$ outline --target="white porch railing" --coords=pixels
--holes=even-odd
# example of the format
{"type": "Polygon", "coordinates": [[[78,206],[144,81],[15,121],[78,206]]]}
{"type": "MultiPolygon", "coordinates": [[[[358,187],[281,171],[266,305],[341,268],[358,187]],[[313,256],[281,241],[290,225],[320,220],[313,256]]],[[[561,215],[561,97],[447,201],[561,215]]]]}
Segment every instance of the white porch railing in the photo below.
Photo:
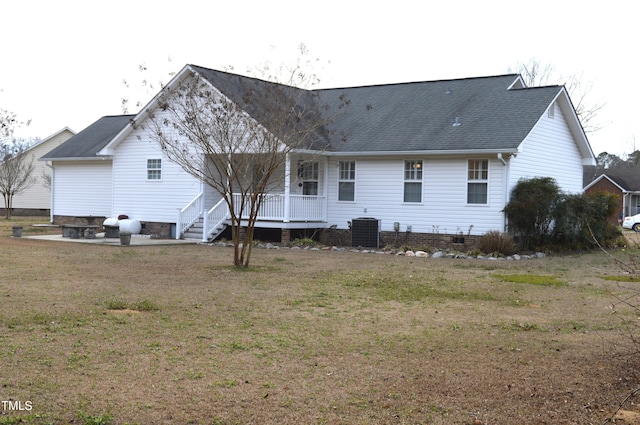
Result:
{"type": "MultiPolygon", "coordinates": [[[[264,194],[264,195],[257,218],[258,220],[281,221],[285,222],[294,221],[324,221],[326,217],[324,216],[326,197],[306,195],[289,195],[289,207],[288,212],[286,206],[286,195],[282,194],[264,194]]],[[[236,212],[239,207],[241,199],[241,194],[234,194],[234,203],[236,206],[236,212]]],[[[247,204],[242,218],[248,218],[248,206],[247,204]]]]}
{"type": "Polygon", "coordinates": [[[225,200],[221,199],[217,204],[204,214],[203,235],[203,241],[205,241],[217,231],[229,217],[229,211],[228,206],[225,200]]]}
{"type": "MultiPolygon", "coordinates": [[[[293,222],[326,221],[325,213],[326,197],[304,195],[290,195],[288,204],[286,194],[265,194],[256,220],[272,221],[293,222]]],[[[201,218],[203,219],[203,240],[207,240],[229,217],[229,211],[226,202],[222,199],[208,211],[203,211],[203,194],[201,193],[187,205],[178,211],[178,216],[176,228],[176,239],[180,239],[189,228],[201,218]]],[[[241,194],[234,194],[234,203],[238,212],[241,199],[241,194]]],[[[249,212],[247,204],[242,219],[248,219],[249,212]]]]}
{"type": "Polygon", "coordinates": [[[176,227],[176,239],[180,239],[183,233],[189,229],[195,222],[199,220],[202,215],[203,207],[202,202],[203,198],[203,194],[202,192],[182,209],[179,209],[176,227]]]}

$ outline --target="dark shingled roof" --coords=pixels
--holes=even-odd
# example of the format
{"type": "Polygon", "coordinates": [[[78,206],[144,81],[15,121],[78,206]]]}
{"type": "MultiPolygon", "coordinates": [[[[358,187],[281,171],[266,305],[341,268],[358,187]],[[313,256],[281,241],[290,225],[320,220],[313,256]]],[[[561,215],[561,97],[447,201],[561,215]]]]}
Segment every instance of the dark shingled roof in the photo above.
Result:
{"type": "Polygon", "coordinates": [[[585,187],[604,174],[624,190],[634,192],[640,191],[640,168],[636,167],[620,168],[607,169],[591,167],[585,167],[585,174],[584,185],[585,187]]]}
{"type": "Polygon", "coordinates": [[[42,160],[83,159],[97,159],[96,154],[114,138],[136,115],[120,115],[118,116],[107,116],[103,117],[40,158],[42,160]]]}
{"type": "MultiPolygon", "coordinates": [[[[297,101],[296,109],[315,112],[309,122],[321,114],[336,118],[331,123],[317,130],[314,138],[306,144],[307,148],[345,154],[397,152],[464,152],[476,151],[511,152],[515,151],[562,90],[562,86],[508,89],[512,86],[520,87],[518,74],[484,77],[330,89],[306,90],[197,66],[189,66],[265,126],[270,127],[269,115],[261,105],[265,94],[276,93],[297,101]],[[258,93],[251,102],[247,93],[258,93]],[[348,106],[338,109],[346,98],[348,106]],[[457,119],[461,125],[454,125],[457,119]]],[[[111,141],[135,115],[105,116],[44,156],[42,160],[81,159],[95,159],[97,153],[111,141]]],[[[305,126],[305,119],[293,126],[305,126]]],[[[269,128],[277,135],[278,128],[269,128]]]]}
{"type": "MultiPolygon", "coordinates": [[[[336,119],[319,138],[328,140],[328,150],[336,152],[435,151],[502,150],[512,151],[516,149],[561,91],[562,86],[508,89],[518,78],[517,73],[498,76],[344,88],[312,90],[314,101],[332,107],[341,103],[341,96],[349,99],[349,105],[338,112],[329,110],[329,114],[336,113],[336,119]],[[459,127],[453,125],[457,118],[460,123],[459,127]]],[[[191,67],[234,101],[241,99],[243,87],[248,87],[248,82],[268,85],[272,83],[191,65],[191,67]]],[[[292,88],[292,92],[301,90],[292,88]]]]}

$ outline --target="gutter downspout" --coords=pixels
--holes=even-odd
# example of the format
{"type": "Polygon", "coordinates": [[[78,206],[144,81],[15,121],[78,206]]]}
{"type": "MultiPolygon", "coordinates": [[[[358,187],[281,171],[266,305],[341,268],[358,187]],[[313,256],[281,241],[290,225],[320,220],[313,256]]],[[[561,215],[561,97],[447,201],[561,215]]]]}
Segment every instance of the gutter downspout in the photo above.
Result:
{"type": "Polygon", "coordinates": [[[55,179],[55,169],[51,163],[47,162],[46,161],[45,165],[51,169],[50,190],[50,223],[53,224],[54,222],[54,193],[55,183],[54,185],[55,179]]]}
{"type": "MultiPolygon", "coordinates": [[[[508,191],[509,187],[509,164],[503,157],[502,153],[497,153],[497,159],[504,165],[503,172],[503,177],[504,181],[503,188],[504,194],[503,207],[503,211],[507,204],[509,200],[509,195],[508,191]]],[[[506,213],[502,212],[502,227],[504,232],[508,231],[507,230],[507,226],[506,213]]]]}
{"type": "Polygon", "coordinates": [[[622,216],[623,221],[625,216],[632,215],[629,210],[628,212],[627,210],[627,199],[630,198],[630,193],[628,192],[623,192],[623,196],[622,198],[623,202],[622,211],[622,216]]]}

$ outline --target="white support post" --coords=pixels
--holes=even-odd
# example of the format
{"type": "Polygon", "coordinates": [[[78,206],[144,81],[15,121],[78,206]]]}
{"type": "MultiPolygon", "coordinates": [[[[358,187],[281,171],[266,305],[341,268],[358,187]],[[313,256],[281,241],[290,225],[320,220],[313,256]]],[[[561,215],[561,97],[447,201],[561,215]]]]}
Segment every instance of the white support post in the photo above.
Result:
{"type": "Polygon", "coordinates": [[[177,217],[176,229],[176,233],[175,237],[177,240],[180,239],[181,234],[182,218],[182,212],[181,208],[178,208],[177,217]]]}
{"type": "Polygon", "coordinates": [[[323,183],[323,189],[322,194],[323,192],[322,207],[321,205],[322,211],[322,220],[327,222],[327,206],[328,192],[329,164],[328,157],[324,156],[323,159],[324,168],[323,183]]]}
{"type": "Polygon", "coordinates": [[[290,210],[291,206],[290,201],[290,195],[291,173],[291,163],[290,154],[287,152],[285,162],[285,173],[284,190],[285,194],[284,205],[284,213],[283,222],[288,223],[290,220],[290,210]]]}
{"type": "Polygon", "coordinates": [[[201,214],[203,218],[202,241],[203,242],[207,242],[207,234],[208,230],[207,221],[207,212],[208,210],[206,204],[206,186],[204,182],[205,181],[201,181],[201,192],[202,194],[200,210],[199,214],[201,214]]]}

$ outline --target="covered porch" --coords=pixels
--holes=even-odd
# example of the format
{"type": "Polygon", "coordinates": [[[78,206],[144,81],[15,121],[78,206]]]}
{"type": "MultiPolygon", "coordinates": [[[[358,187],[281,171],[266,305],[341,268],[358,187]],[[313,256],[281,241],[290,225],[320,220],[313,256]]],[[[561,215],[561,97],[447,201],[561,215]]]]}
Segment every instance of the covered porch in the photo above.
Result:
{"type": "MultiPolygon", "coordinates": [[[[280,180],[274,182],[268,193],[263,193],[255,227],[262,228],[298,229],[325,227],[327,222],[327,174],[328,162],[326,158],[319,159],[287,154],[280,180]]],[[[229,206],[219,193],[214,193],[203,184],[200,193],[186,206],[177,210],[176,239],[184,238],[186,233],[201,235],[201,241],[208,241],[214,239],[231,224],[229,206]]],[[[243,193],[232,193],[234,206],[241,204],[243,193]]],[[[242,217],[242,221],[249,219],[248,211],[244,210],[242,217]]],[[[244,194],[247,198],[253,194],[244,194]]]]}

